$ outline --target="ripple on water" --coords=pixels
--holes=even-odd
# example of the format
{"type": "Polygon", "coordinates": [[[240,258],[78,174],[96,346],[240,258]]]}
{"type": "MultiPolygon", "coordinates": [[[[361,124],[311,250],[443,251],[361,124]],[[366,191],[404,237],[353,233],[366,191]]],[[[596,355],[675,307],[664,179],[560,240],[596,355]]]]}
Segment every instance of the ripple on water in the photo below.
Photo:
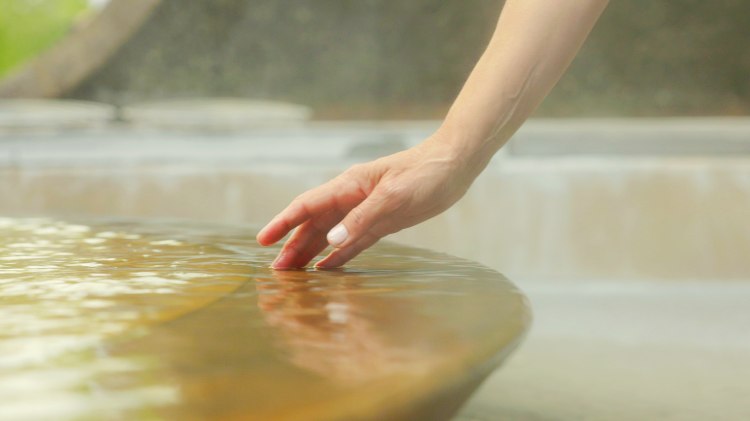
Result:
{"type": "Polygon", "coordinates": [[[134,328],[168,320],[203,306],[235,289],[247,278],[227,274],[224,264],[194,263],[184,257],[209,252],[216,256],[228,256],[234,254],[210,245],[186,243],[168,238],[154,238],[142,239],[142,235],[124,231],[109,231],[52,219],[22,219],[0,218],[0,372],[0,410],[3,419],[41,419],[50,415],[74,417],[87,406],[71,404],[82,400],[73,390],[81,386],[81,375],[88,381],[101,369],[92,359],[83,356],[77,361],[66,361],[77,352],[90,351],[109,337],[138,331],[134,328]],[[32,394],[19,396],[19,383],[43,377],[46,383],[53,382],[60,370],[75,372],[74,381],[60,383],[66,386],[57,391],[59,396],[69,396],[58,405],[50,404],[45,406],[50,412],[43,415],[32,394]],[[163,248],[163,253],[153,253],[154,245],[163,248]],[[179,261],[179,271],[175,271],[174,263],[179,261]]]}
{"type": "Polygon", "coordinates": [[[529,320],[522,296],[496,272],[450,256],[385,244],[365,254],[347,269],[328,271],[272,271],[266,267],[278,250],[255,246],[253,234],[240,227],[183,223],[100,221],[83,224],[45,218],[22,219],[0,218],[0,418],[7,420],[102,418],[207,418],[221,414],[227,418],[240,417],[250,411],[294,418],[300,408],[321,408],[320,402],[331,402],[331,408],[347,410],[341,399],[353,399],[358,392],[394,406],[418,391],[436,387],[446,372],[466,376],[468,366],[495,360],[517,341],[529,320]],[[38,404],[41,395],[46,405],[38,404]]]}

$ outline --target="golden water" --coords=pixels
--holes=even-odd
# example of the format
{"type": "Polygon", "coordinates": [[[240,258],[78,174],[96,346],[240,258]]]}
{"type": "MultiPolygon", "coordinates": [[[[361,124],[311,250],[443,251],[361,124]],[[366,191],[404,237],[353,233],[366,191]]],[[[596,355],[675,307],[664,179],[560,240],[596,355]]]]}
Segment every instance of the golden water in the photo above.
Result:
{"type": "Polygon", "coordinates": [[[43,219],[0,219],[0,420],[71,419],[342,419],[399,413],[474,377],[478,381],[516,344],[528,321],[524,298],[498,274],[471,263],[435,253],[387,244],[374,248],[342,271],[274,271],[266,267],[277,251],[255,246],[253,233],[242,227],[174,222],[97,221],[85,223],[43,219]]]}

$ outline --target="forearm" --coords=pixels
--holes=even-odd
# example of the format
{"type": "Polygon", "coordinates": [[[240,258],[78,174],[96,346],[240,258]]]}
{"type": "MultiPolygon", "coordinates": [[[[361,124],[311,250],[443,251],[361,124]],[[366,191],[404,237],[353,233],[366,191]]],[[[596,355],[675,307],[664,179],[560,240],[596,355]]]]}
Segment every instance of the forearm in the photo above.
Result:
{"type": "Polygon", "coordinates": [[[436,137],[439,141],[444,143],[478,172],[485,167],[491,157],[510,137],[532,113],[557,82],[569,65],[607,4],[607,0],[507,0],[490,43],[475,67],[448,113],[436,137]]]}

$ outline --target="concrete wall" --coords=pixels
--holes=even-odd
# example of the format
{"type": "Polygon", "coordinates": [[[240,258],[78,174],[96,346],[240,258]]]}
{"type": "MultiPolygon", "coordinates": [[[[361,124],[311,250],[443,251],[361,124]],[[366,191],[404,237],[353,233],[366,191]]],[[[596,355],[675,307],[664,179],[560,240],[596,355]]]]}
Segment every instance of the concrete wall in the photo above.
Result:
{"type": "MultiPolygon", "coordinates": [[[[64,94],[70,97],[124,103],[155,98],[202,96],[235,96],[283,100],[312,106],[320,117],[412,118],[440,117],[459,89],[494,28],[502,2],[498,0],[466,0],[458,2],[435,0],[386,1],[306,0],[302,1],[256,0],[163,0],[148,20],[106,63],[64,94]]],[[[542,116],[661,115],[750,114],[750,56],[746,51],[750,32],[750,5],[746,0],[696,1],[675,0],[661,1],[612,1],[571,69],[539,111],[542,116]]]]}
{"type": "MultiPolygon", "coordinates": [[[[113,2],[97,17],[25,67],[0,83],[0,97],[68,97],[124,104],[151,99],[215,96],[228,96],[283,100],[313,106],[319,118],[441,118],[486,44],[495,25],[502,0],[466,0],[459,2],[412,0],[407,2],[320,0],[290,1],[268,0],[122,0],[113,2]]],[[[638,0],[611,3],[572,67],[539,111],[539,116],[747,115],[750,111],[750,56],[746,50],[750,32],[750,7],[746,0],[697,1],[671,0],[660,2],[638,0]]]]}

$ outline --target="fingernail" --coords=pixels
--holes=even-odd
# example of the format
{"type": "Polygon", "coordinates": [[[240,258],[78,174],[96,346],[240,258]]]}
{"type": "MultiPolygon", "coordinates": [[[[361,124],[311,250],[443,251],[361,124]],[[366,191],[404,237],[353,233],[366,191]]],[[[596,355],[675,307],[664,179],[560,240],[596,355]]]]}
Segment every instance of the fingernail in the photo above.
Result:
{"type": "Polygon", "coordinates": [[[337,226],[330,230],[327,235],[327,239],[329,243],[333,246],[338,246],[345,242],[348,236],[348,232],[346,228],[343,224],[338,224],[337,226]]]}

